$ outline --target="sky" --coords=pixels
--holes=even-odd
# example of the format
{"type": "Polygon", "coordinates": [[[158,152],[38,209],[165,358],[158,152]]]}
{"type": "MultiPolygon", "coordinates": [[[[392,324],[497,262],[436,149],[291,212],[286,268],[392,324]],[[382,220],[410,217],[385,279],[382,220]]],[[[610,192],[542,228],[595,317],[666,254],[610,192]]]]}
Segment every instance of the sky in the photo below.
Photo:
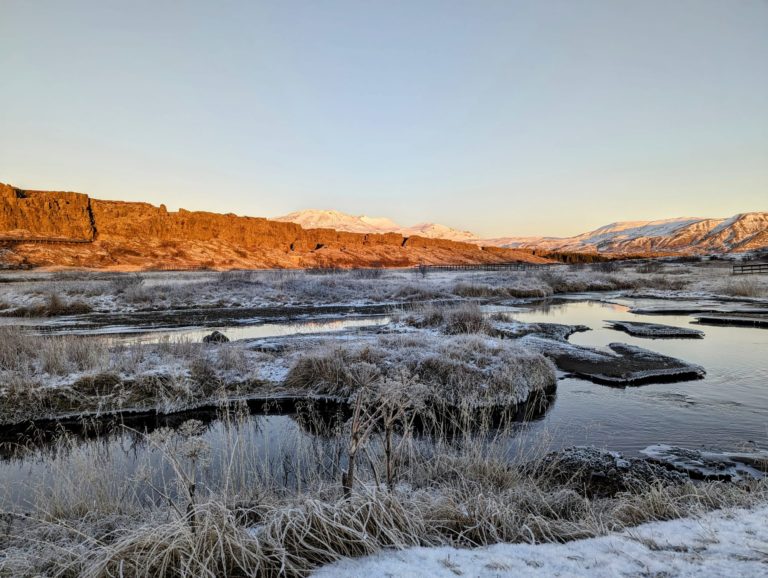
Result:
{"type": "Polygon", "coordinates": [[[0,0],[0,180],[22,188],[83,191],[97,198],[142,201],[189,209],[271,217],[310,207],[389,217],[405,225],[431,220],[489,237],[507,235],[572,235],[610,222],[692,216],[723,217],[746,211],[768,210],[768,0],[465,0],[307,1],[103,0],[0,0]]]}

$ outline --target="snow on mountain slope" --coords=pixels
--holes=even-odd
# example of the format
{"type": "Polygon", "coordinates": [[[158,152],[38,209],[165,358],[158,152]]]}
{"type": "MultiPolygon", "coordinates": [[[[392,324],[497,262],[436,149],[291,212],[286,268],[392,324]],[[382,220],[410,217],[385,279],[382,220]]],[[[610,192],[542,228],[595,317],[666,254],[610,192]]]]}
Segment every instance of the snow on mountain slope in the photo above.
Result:
{"type": "Polygon", "coordinates": [[[274,219],[279,221],[296,223],[305,228],[330,228],[341,231],[360,233],[382,233],[391,232],[400,233],[406,236],[418,236],[468,242],[473,242],[479,238],[469,231],[460,231],[440,224],[428,223],[422,223],[409,227],[403,227],[388,218],[380,217],[356,216],[333,210],[305,210],[296,212],[274,219]]]}
{"type": "Polygon", "coordinates": [[[399,230],[404,236],[417,235],[424,237],[448,239],[456,241],[467,242],[474,242],[480,239],[477,236],[469,231],[462,231],[448,227],[444,225],[431,223],[420,223],[416,225],[399,230]]]}
{"type": "Polygon", "coordinates": [[[536,238],[518,239],[510,238],[497,240],[498,245],[511,248],[528,247],[562,251],[618,253],[665,252],[698,253],[740,251],[757,249],[765,246],[768,239],[768,213],[764,212],[742,213],[726,219],[690,218],[680,218],[657,221],[634,221],[613,223],[589,232],[569,238],[536,238]]]}
{"type": "Polygon", "coordinates": [[[388,218],[357,216],[331,210],[307,210],[293,213],[275,219],[296,223],[306,228],[326,228],[359,233],[377,233],[394,232],[409,236],[420,236],[474,243],[480,245],[513,248],[534,248],[555,251],[622,253],[666,252],[673,253],[715,253],[752,250],[768,247],[768,212],[757,212],[737,214],[729,218],[718,219],[694,217],[685,217],[653,221],[629,221],[612,223],[586,233],[567,238],[545,237],[508,237],[484,239],[468,231],[463,231],[432,223],[422,223],[409,227],[403,227],[388,218]]]}
{"type": "Polygon", "coordinates": [[[355,216],[333,210],[304,210],[273,219],[278,221],[291,222],[298,224],[305,228],[326,228],[357,233],[384,232],[390,222],[394,227],[398,226],[387,219],[372,219],[362,216],[355,216]]]}

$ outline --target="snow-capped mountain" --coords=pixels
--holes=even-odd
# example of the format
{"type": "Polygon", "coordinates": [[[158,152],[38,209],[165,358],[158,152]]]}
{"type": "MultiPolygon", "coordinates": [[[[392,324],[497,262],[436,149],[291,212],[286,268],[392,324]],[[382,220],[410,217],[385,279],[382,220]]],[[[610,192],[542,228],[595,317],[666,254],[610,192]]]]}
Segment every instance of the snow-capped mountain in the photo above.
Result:
{"type": "Polygon", "coordinates": [[[768,212],[763,212],[742,213],[726,219],[700,218],[689,217],[655,221],[639,221],[617,222],[577,236],[566,238],[543,237],[539,238],[503,238],[489,241],[498,246],[514,248],[524,247],[563,251],[618,253],[667,252],[698,253],[741,251],[754,250],[768,246],[768,212]]]}
{"type": "Polygon", "coordinates": [[[329,228],[341,231],[360,233],[381,233],[392,232],[399,233],[405,236],[417,236],[446,239],[467,242],[474,242],[480,239],[470,231],[462,231],[439,224],[429,223],[421,223],[408,227],[403,227],[388,218],[380,217],[356,216],[333,210],[303,210],[273,219],[278,221],[291,222],[298,224],[305,228],[329,228]]]}
{"type": "Polygon", "coordinates": [[[534,248],[555,251],[622,253],[668,252],[675,253],[713,253],[754,250],[768,246],[768,212],[757,212],[738,214],[729,218],[713,218],[685,217],[653,221],[634,221],[616,222],[576,236],[564,238],[550,237],[508,237],[484,239],[468,231],[463,231],[432,223],[422,223],[409,227],[402,227],[390,219],[355,216],[332,210],[304,210],[280,217],[275,220],[297,223],[306,228],[326,228],[359,233],[373,233],[396,232],[408,236],[420,236],[474,243],[479,245],[512,248],[534,248]]]}

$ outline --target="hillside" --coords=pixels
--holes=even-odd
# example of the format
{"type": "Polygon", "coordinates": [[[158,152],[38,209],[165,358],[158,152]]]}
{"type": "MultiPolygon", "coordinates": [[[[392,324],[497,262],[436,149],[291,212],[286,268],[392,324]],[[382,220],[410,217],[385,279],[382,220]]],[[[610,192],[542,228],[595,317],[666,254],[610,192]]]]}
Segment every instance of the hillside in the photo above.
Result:
{"type": "Polygon", "coordinates": [[[739,214],[726,219],[698,218],[679,218],[666,220],[617,222],[577,236],[566,238],[507,238],[484,241],[490,245],[518,248],[536,248],[554,251],[595,252],[618,254],[627,253],[662,252],[693,254],[740,252],[768,247],[768,212],[754,212],[739,214]]]}
{"type": "Polygon", "coordinates": [[[484,239],[468,231],[462,231],[434,223],[423,223],[409,227],[402,227],[390,219],[351,215],[337,211],[306,210],[293,213],[276,219],[287,222],[294,222],[306,227],[317,227],[328,226],[338,230],[362,233],[378,233],[395,232],[407,236],[416,235],[428,238],[447,239],[485,246],[536,249],[554,251],[621,254],[661,253],[703,254],[748,251],[768,246],[768,212],[758,212],[739,214],[729,218],[707,218],[685,217],[653,221],[636,221],[616,222],[576,236],[564,238],[550,237],[508,237],[484,239]]]}
{"type": "Polygon", "coordinates": [[[174,212],[146,203],[98,200],[81,193],[24,190],[0,183],[0,267],[79,267],[121,269],[210,268],[223,269],[246,268],[269,268],[413,266],[419,264],[467,264],[521,261],[526,262],[547,262],[527,251],[492,247],[484,248],[477,245],[396,233],[353,233],[324,228],[304,228],[296,224],[236,215],[181,210],[174,212]]]}

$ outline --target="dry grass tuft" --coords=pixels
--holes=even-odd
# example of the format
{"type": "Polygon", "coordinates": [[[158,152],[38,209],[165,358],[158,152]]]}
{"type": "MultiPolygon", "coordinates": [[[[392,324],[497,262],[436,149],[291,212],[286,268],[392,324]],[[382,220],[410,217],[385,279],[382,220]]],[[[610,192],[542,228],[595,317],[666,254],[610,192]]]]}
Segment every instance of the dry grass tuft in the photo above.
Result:
{"type": "Polygon", "coordinates": [[[82,301],[66,301],[60,297],[59,293],[50,292],[42,303],[23,307],[19,307],[3,311],[3,316],[24,317],[51,317],[69,315],[80,315],[89,313],[94,310],[89,304],[82,301]]]}
{"type": "Polygon", "coordinates": [[[724,285],[720,290],[723,294],[736,297],[758,298],[768,296],[768,284],[763,282],[754,276],[741,276],[739,277],[729,277],[724,285]]]}

